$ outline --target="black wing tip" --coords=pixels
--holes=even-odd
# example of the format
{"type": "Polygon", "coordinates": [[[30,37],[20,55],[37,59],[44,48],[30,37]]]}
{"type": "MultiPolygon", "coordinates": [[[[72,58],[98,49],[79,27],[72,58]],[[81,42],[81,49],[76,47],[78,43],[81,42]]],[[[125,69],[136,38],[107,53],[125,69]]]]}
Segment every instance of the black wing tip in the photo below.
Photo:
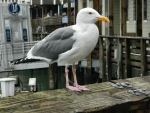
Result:
{"type": "Polygon", "coordinates": [[[39,59],[29,59],[26,57],[24,58],[16,59],[12,61],[8,62],[13,65],[19,64],[26,63],[27,63],[39,61],[42,61],[39,59]]]}

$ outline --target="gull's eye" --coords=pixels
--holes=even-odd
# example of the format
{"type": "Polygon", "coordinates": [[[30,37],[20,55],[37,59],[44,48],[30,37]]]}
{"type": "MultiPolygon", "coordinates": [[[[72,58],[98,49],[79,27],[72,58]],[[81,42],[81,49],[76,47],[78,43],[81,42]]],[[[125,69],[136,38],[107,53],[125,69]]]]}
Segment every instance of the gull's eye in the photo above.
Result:
{"type": "Polygon", "coordinates": [[[92,14],[92,12],[89,12],[89,14],[92,14]]]}

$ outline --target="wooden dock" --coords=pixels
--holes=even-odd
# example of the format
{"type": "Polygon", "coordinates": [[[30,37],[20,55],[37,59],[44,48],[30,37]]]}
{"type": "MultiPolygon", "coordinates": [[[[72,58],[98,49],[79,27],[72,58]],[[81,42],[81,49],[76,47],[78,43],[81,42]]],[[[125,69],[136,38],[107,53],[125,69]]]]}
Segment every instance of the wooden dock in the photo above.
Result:
{"type": "MultiPolygon", "coordinates": [[[[0,113],[68,113],[87,112],[108,113],[130,113],[141,113],[145,113],[143,110],[148,112],[149,113],[150,103],[149,97],[142,94],[138,96],[128,93],[129,88],[118,89],[111,86],[111,82],[102,82],[104,83],[99,83],[88,85],[86,86],[92,91],[90,92],[74,92],[63,89],[51,90],[39,92],[31,92],[25,93],[19,94],[21,93],[16,93],[14,97],[1,98],[0,101],[0,113]]],[[[119,80],[117,81],[118,83],[123,82],[128,82],[132,85],[134,89],[142,88],[146,89],[146,91],[150,92],[150,76],[144,76],[146,77],[141,77],[131,78],[123,80],[119,80]]]]}

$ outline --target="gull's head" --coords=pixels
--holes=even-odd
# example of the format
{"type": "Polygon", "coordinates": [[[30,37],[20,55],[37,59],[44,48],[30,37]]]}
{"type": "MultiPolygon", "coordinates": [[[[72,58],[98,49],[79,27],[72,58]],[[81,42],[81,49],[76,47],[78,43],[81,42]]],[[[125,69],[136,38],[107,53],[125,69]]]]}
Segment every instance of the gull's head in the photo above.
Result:
{"type": "Polygon", "coordinates": [[[80,22],[85,23],[95,23],[100,20],[105,22],[109,22],[109,19],[106,17],[101,15],[95,10],[91,8],[84,8],[80,10],[77,15],[77,23],[82,23],[80,22]]]}

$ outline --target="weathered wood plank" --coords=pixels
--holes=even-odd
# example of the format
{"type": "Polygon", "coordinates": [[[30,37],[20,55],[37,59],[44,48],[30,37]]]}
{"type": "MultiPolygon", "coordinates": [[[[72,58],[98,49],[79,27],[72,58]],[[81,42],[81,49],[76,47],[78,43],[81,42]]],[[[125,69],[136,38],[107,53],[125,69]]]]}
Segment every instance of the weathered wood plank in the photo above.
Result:
{"type": "Polygon", "coordinates": [[[99,64],[100,62],[99,71],[99,77],[101,80],[104,76],[104,58],[103,45],[103,38],[100,38],[99,41],[99,64]]]}
{"type": "Polygon", "coordinates": [[[68,20],[68,24],[66,25],[70,26],[71,24],[71,1],[69,0],[67,0],[68,5],[67,12],[68,20]]]}
{"type": "Polygon", "coordinates": [[[130,77],[129,76],[131,71],[130,64],[130,49],[129,40],[127,39],[125,39],[125,53],[126,51],[125,56],[125,72],[124,70],[125,74],[124,72],[124,78],[130,77]]]}
{"type": "Polygon", "coordinates": [[[143,24],[142,18],[141,18],[143,14],[142,13],[143,6],[142,5],[142,0],[136,0],[136,30],[137,36],[142,36],[142,22],[143,24]]]}
{"type": "Polygon", "coordinates": [[[113,15],[113,3],[114,1],[113,0],[109,0],[109,6],[108,4],[109,12],[109,21],[110,19],[109,28],[109,32],[110,30],[109,35],[114,35],[114,24],[113,20],[114,22],[113,15]]]}
{"type": "Polygon", "coordinates": [[[123,77],[122,74],[123,76],[122,63],[122,40],[120,39],[118,39],[118,46],[117,51],[118,49],[117,54],[118,57],[117,60],[118,58],[117,63],[117,77],[118,79],[123,77]]]}
{"type": "Polygon", "coordinates": [[[145,76],[146,68],[146,41],[145,40],[141,40],[140,47],[141,45],[141,76],[145,76]]]}
{"type": "Polygon", "coordinates": [[[134,61],[130,60],[132,61],[130,62],[132,66],[135,66],[140,68],[141,67],[141,63],[139,62],[134,61]]]}
{"type": "Polygon", "coordinates": [[[126,36],[127,30],[126,25],[127,25],[126,23],[127,19],[126,21],[127,16],[126,18],[127,15],[126,10],[127,12],[126,5],[126,1],[128,0],[122,0],[120,1],[121,3],[121,34],[122,36],[126,36]]]}
{"type": "MultiPolygon", "coordinates": [[[[149,97],[146,97],[148,96],[142,94],[138,96],[128,93],[128,88],[119,89],[112,87],[110,82],[102,82],[104,83],[87,85],[88,88],[91,89],[91,92],[72,92],[65,89],[61,89],[53,90],[38,92],[19,93],[15,93],[15,96],[6,98],[0,98],[0,112],[3,113],[22,113],[26,112],[27,113],[59,113],[57,112],[64,113],[77,113],[81,112],[83,113],[88,112],[109,113],[133,113],[140,112],[144,109],[146,111],[148,111],[149,107],[149,97]]],[[[130,78],[128,79],[114,81],[118,83],[125,82],[126,82],[130,83],[133,87],[135,89],[142,88],[146,89],[146,91],[150,92],[150,76],[145,76],[143,77],[130,78]]]]}
{"type": "Polygon", "coordinates": [[[108,38],[106,40],[106,81],[109,81],[111,77],[111,73],[110,62],[110,42],[108,38]]]}

